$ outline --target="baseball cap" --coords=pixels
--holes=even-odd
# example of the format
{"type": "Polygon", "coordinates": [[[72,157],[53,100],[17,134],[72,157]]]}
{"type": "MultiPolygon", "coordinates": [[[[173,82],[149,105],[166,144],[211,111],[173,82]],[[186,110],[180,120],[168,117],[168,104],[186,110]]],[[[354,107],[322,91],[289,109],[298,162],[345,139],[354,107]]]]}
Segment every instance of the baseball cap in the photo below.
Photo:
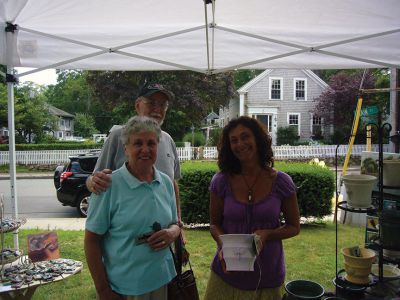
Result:
{"type": "Polygon", "coordinates": [[[148,97],[158,92],[160,92],[167,96],[168,100],[171,101],[173,100],[174,96],[174,94],[168,90],[162,85],[158,83],[145,83],[143,87],[141,88],[139,92],[138,97],[148,97]]]}

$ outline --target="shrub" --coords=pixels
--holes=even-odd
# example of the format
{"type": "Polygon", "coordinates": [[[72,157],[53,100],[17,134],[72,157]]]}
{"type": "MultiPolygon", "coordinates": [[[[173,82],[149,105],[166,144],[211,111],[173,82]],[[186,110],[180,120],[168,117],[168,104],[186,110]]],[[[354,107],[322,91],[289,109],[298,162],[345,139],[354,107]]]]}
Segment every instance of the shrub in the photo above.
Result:
{"type": "Polygon", "coordinates": [[[210,135],[209,139],[207,143],[207,146],[217,146],[221,137],[223,128],[215,128],[210,131],[210,135]]]}
{"type": "MultiPolygon", "coordinates": [[[[95,143],[67,142],[56,142],[58,143],[44,144],[16,144],[16,149],[17,151],[40,150],[64,150],[85,149],[98,149],[102,148],[102,143],[95,143]]],[[[9,146],[7,144],[0,145],[0,151],[7,151],[9,150],[9,146]]]]}
{"type": "Polygon", "coordinates": [[[186,133],[183,138],[183,142],[190,142],[192,147],[197,147],[206,145],[205,144],[205,137],[203,133],[201,132],[194,132],[193,137],[191,131],[190,133],[186,133]],[[193,146],[192,139],[194,139],[194,144],[193,146]]]}
{"type": "Polygon", "coordinates": [[[279,127],[277,130],[277,145],[288,145],[286,144],[292,145],[296,145],[299,139],[298,133],[296,128],[292,126],[287,126],[289,127],[279,127]]]}
{"type": "Polygon", "coordinates": [[[180,141],[176,142],[175,141],[176,147],[183,147],[186,145],[184,143],[186,142],[180,141]]]}
{"type": "MultiPolygon", "coordinates": [[[[300,212],[301,217],[315,217],[320,218],[325,216],[331,214],[331,201],[334,191],[334,179],[333,172],[326,168],[306,163],[296,163],[276,162],[276,169],[288,173],[292,178],[298,189],[297,193],[300,212]]],[[[181,163],[182,169],[182,175],[179,182],[182,218],[185,223],[209,223],[209,195],[208,188],[213,175],[219,170],[215,161],[190,161],[181,163]]]]}

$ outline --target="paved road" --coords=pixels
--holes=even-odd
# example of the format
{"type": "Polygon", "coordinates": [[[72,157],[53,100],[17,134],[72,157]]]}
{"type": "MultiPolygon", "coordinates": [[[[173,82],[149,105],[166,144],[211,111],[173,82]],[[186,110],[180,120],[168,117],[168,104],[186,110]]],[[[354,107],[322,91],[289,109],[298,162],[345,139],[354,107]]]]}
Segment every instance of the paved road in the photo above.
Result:
{"type": "MultiPolygon", "coordinates": [[[[79,216],[75,208],[64,206],[57,200],[55,190],[52,179],[17,179],[18,210],[20,217],[33,218],[75,218],[79,216]]],[[[6,216],[12,213],[11,203],[10,182],[9,180],[0,180],[0,193],[4,195],[5,199],[4,208],[6,216]]]]}

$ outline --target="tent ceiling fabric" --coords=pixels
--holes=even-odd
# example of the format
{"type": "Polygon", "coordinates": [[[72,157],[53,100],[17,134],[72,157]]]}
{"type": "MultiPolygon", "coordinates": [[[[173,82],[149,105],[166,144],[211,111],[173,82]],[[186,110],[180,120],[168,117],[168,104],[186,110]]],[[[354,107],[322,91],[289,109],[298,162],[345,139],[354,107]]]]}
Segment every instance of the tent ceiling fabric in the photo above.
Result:
{"type": "Polygon", "coordinates": [[[400,67],[400,0],[282,0],[278,1],[262,0],[215,0],[215,6],[209,4],[205,6],[203,0],[84,0],[0,0],[0,26],[3,32],[0,36],[0,63],[20,67],[104,70],[177,70],[182,69],[208,73],[240,68],[305,68],[314,69],[347,68],[400,67]],[[18,25],[18,30],[14,32],[14,49],[12,62],[7,62],[5,32],[6,22],[18,25]]]}

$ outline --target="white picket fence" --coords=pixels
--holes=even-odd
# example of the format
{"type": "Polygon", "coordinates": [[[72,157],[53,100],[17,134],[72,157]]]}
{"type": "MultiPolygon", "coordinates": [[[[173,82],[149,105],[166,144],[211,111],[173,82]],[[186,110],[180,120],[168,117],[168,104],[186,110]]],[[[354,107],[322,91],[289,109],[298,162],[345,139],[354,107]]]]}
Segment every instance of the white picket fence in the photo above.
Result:
{"type": "MultiPolygon", "coordinates": [[[[63,164],[67,162],[69,156],[85,153],[91,150],[85,149],[76,150],[50,150],[28,151],[16,151],[16,163],[23,165],[63,164]]],[[[312,146],[273,146],[274,155],[275,159],[291,159],[324,158],[330,158],[335,157],[336,145],[314,145],[312,146]]],[[[204,159],[217,159],[217,147],[179,147],[177,149],[179,160],[204,159]]],[[[352,156],[360,156],[362,152],[366,150],[366,145],[354,145],[352,149],[352,156]]],[[[0,165],[9,164],[9,151],[0,151],[0,165]]],[[[349,145],[341,145],[338,149],[338,156],[345,156],[349,145]]],[[[372,151],[378,151],[378,145],[372,145],[372,151]]],[[[388,145],[384,145],[383,149],[386,153],[388,150],[388,145]]]]}

